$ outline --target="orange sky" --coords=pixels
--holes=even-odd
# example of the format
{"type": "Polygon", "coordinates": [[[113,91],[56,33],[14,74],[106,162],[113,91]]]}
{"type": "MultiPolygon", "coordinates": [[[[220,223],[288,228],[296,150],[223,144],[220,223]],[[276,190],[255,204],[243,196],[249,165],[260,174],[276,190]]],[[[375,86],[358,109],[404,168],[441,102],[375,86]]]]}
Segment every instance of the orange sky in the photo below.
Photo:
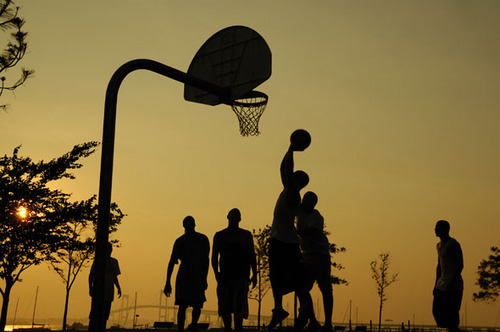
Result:
{"type": "MultiPolygon", "coordinates": [[[[29,51],[21,65],[35,69],[37,75],[15,93],[2,96],[11,106],[7,113],[0,113],[0,153],[9,155],[16,146],[22,143],[21,153],[36,160],[57,157],[83,141],[101,140],[105,88],[112,74],[121,64],[136,58],[149,58],[185,71],[200,45],[215,32],[230,25],[246,25],[258,31],[267,41],[273,53],[273,76],[258,89],[270,95],[269,105],[262,118],[259,138],[239,137],[237,120],[227,106],[213,107],[184,102],[182,84],[148,72],[136,72],[127,77],[119,93],[113,198],[128,215],[116,236],[123,245],[113,253],[120,263],[122,289],[132,299],[136,291],[142,304],[157,304],[173,242],[182,232],[181,219],[189,214],[197,218],[198,230],[210,238],[226,225],[225,215],[233,207],[241,208],[243,220],[240,227],[254,229],[270,223],[275,200],[281,189],[278,166],[287,147],[289,134],[296,128],[307,128],[314,138],[310,148],[296,156],[296,166],[311,174],[309,188],[319,195],[318,209],[323,213],[332,241],[348,248],[338,259],[346,268],[341,274],[351,285],[335,288],[334,322],[342,321],[350,299],[358,310],[358,321],[376,320],[378,307],[374,282],[370,279],[369,262],[382,252],[389,251],[401,280],[390,287],[383,318],[399,322],[415,319],[417,323],[434,324],[430,309],[436,261],[434,224],[437,219],[449,219],[452,234],[462,245],[465,261],[464,275],[468,325],[498,325],[498,305],[472,303],[477,266],[499,240],[500,137],[498,107],[500,99],[500,4],[496,1],[318,1],[311,3],[295,1],[212,2],[134,1],[79,2],[30,0],[19,2],[29,36],[29,51]]],[[[45,265],[26,271],[23,282],[15,285],[11,298],[9,324],[19,297],[18,317],[31,317],[35,288],[40,285],[37,320],[63,316],[64,285],[45,265]]],[[[100,151],[84,162],[84,168],[76,172],[76,180],[59,183],[78,200],[97,193],[100,151]]],[[[76,284],[71,296],[69,318],[85,319],[90,305],[85,269],[76,284]]],[[[210,273],[207,309],[216,309],[215,282],[210,273]]],[[[264,314],[269,314],[272,298],[267,295],[264,314]]],[[[155,309],[150,314],[150,323],[158,317],[155,309]]]]}

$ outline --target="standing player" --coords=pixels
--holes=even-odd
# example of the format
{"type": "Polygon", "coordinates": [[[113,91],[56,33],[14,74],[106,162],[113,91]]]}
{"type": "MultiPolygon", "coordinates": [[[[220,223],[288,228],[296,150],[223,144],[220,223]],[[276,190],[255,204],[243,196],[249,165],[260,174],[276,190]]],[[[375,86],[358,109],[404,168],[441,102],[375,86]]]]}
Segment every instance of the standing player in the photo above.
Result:
{"type": "Polygon", "coordinates": [[[280,168],[281,179],[284,187],[278,198],[275,208],[269,243],[269,258],[270,278],[274,300],[274,307],[271,320],[268,326],[269,330],[281,323],[289,314],[283,308],[282,300],[284,295],[295,291],[300,301],[299,315],[295,328],[300,331],[307,323],[318,324],[314,316],[311,297],[308,288],[310,284],[305,275],[305,270],[301,263],[301,254],[298,237],[294,222],[297,210],[301,200],[300,190],[308,184],[310,178],[304,171],[294,171],[294,164],[293,155],[294,151],[302,151],[310,145],[310,134],[303,130],[296,130],[291,137],[291,143],[282,161],[280,168]]]}
{"type": "Polygon", "coordinates": [[[184,331],[184,326],[187,306],[192,306],[192,321],[188,328],[192,331],[196,331],[198,321],[203,304],[206,300],[205,291],[207,288],[207,278],[209,263],[209,243],[208,238],[204,235],[195,231],[195,219],[191,216],[186,216],[183,221],[183,226],[186,232],[175,241],[172,252],[167,271],[167,279],[164,289],[164,293],[168,298],[172,293],[171,281],[171,277],[174,267],[180,259],[181,263],[176,277],[175,292],[175,305],[179,306],[177,317],[178,332],[184,331]]]}
{"type": "Polygon", "coordinates": [[[228,222],[228,227],[223,230],[216,233],[213,240],[212,259],[212,265],[218,285],[217,290],[219,314],[222,318],[226,332],[231,332],[232,316],[234,313],[234,332],[241,332],[243,319],[248,317],[248,283],[252,282],[252,288],[255,287],[257,281],[256,260],[252,234],[247,230],[239,228],[239,223],[241,219],[240,211],[236,208],[230,210],[227,216],[228,222]],[[252,277],[250,280],[250,268],[252,271],[252,277]]]}
{"type": "Polygon", "coordinates": [[[316,281],[322,294],[325,319],[325,324],[322,331],[328,332],[333,331],[332,321],[333,303],[333,293],[331,281],[331,263],[330,259],[329,242],[324,232],[324,218],[317,209],[315,209],[318,199],[316,194],[309,191],[304,194],[297,216],[297,230],[300,240],[300,245],[303,256],[303,261],[310,275],[314,279],[311,281],[316,281]]]}
{"type": "Polygon", "coordinates": [[[463,257],[460,244],[453,238],[449,237],[450,224],[445,220],[440,220],[436,223],[435,230],[435,234],[442,240],[437,244],[438,260],[436,275],[436,280],[433,292],[434,297],[433,304],[433,314],[438,327],[446,327],[451,332],[459,331],[459,314],[463,292],[463,281],[461,276],[461,272],[463,268],[463,257]]]}
{"type": "MultiPolygon", "coordinates": [[[[118,279],[118,275],[120,275],[120,270],[118,260],[112,257],[111,258],[112,248],[113,250],[112,244],[108,242],[107,244],[106,261],[106,269],[104,289],[104,294],[103,317],[106,322],[109,318],[112,301],[114,300],[114,287],[116,286],[118,294],[118,298],[120,298],[122,294],[120,285],[118,279]]],[[[91,267],[91,268],[88,280],[89,288],[89,293],[92,298],[94,290],[95,266],[95,260],[91,267]]],[[[91,322],[95,322],[96,320],[92,318],[96,313],[94,312],[94,308],[91,308],[90,319],[91,322]]],[[[92,325],[90,328],[93,329],[92,325]]]]}

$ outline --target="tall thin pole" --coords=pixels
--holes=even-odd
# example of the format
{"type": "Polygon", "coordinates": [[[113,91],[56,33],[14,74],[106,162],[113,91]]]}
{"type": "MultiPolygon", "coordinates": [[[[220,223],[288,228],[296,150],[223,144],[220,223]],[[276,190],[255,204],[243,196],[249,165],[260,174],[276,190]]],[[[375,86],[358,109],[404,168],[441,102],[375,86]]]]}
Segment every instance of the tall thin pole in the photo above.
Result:
{"type": "Polygon", "coordinates": [[[16,304],[14,315],[12,326],[13,331],[15,328],[16,319],[18,307],[19,302],[19,298],[18,297],[16,304]]]}
{"type": "Polygon", "coordinates": [[[111,199],[114,147],[117,99],[119,87],[124,79],[129,73],[141,69],[149,70],[156,73],[201,89],[220,97],[221,102],[229,103],[229,88],[220,87],[201,79],[192,76],[176,69],[152,60],[144,59],[137,59],[125,63],[115,71],[108,84],[105,99],[103,133],[99,190],[98,205],[98,218],[96,232],[94,295],[92,299],[92,311],[94,315],[90,318],[89,327],[89,332],[105,332],[106,320],[103,315],[104,297],[104,286],[106,263],[106,247],[109,235],[109,223],[111,199]]]}
{"type": "Polygon", "coordinates": [[[158,307],[159,311],[158,316],[159,314],[158,318],[159,323],[161,321],[161,317],[162,303],[162,290],[160,290],[159,305],[158,307]]]}
{"type": "Polygon", "coordinates": [[[136,325],[136,314],[137,298],[137,292],[135,292],[134,307],[134,312],[133,325],[133,329],[135,329],[136,325]]]}
{"type": "Polygon", "coordinates": [[[34,327],[35,313],[36,311],[37,301],[39,286],[37,286],[35,296],[34,306],[33,310],[32,321],[32,328],[34,327]]]}
{"type": "Polygon", "coordinates": [[[351,314],[352,304],[352,300],[350,300],[349,303],[349,331],[352,331],[352,327],[351,314]]]}

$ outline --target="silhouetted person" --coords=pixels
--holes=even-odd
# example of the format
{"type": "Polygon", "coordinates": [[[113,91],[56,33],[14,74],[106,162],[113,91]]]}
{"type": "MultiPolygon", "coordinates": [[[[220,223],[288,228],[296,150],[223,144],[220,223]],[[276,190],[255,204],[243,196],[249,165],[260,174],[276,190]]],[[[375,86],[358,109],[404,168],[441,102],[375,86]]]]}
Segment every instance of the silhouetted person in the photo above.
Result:
{"type": "Polygon", "coordinates": [[[301,171],[294,172],[293,149],[291,145],[283,158],[280,168],[282,183],[284,187],[278,198],[275,208],[269,243],[269,257],[270,279],[274,300],[274,307],[268,328],[273,328],[282,322],[289,314],[283,309],[282,302],[283,296],[291,292],[296,292],[300,303],[299,314],[295,328],[300,331],[307,323],[318,324],[314,316],[311,297],[308,288],[310,283],[306,275],[304,266],[300,262],[302,257],[299,245],[299,241],[295,225],[296,212],[301,200],[300,190],[308,184],[309,178],[305,172],[301,171]]]}
{"type": "MultiPolygon", "coordinates": [[[[113,249],[112,244],[108,242],[107,244],[106,261],[106,268],[104,288],[104,293],[103,318],[107,321],[109,317],[112,301],[114,300],[114,288],[116,285],[118,296],[119,299],[122,294],[120,285],[118,280],[118,276],[121,273],[117,259],[111,257],[112,249],[113,249]]],[[[88,280],[89,288],[89,293],[92,298],[94,294],[95,260],[91,267],[88,280]]],[[[96,313],[94,312],[94,308],[91,308],[90,317],[91,321],[96,321],[92,318],[96,313]]]]}
{"type": "Polygon", "coordinates": [[[324,219],[318,210],[315,209],[318,199],[316,194],[309,191],[304,194],[297,216],[297,231],[299,235],[301,249],[303,256],[303,261],[312,279],[317,282],[322,295],[325,319],[324,331],[333,331],[332,321],[333,303],[333,293],[331,281],[331,263],[330,259],[329,242],[324,232],[324,219]]]}
{"type": "Polygon", "coordinates": [[[228,222],[228,227],[223,230],[216,233],[213,240],[212,257],[212,265],[218,285],[217,289],[219,316],[222,316],[223,321],[226,332],[231,332],[232,315],[234,314],[234,327],[236,332],[241,332],[243,319],[248,317],[248,291],[249,281],[254,288],[257,281],[256,260],[252,235],[249,231],[239,228],[239,223],[241,219],[240,211],[236,208],[230,210],[227,216],[228,222]],[[250,280],[250,268],[252,271],[252,277],[250,280]]]}
{"type": "Polygon", "coordinates": [[[187,307],[192,306],[192,319],[188,329],[195,332],[203,304],[206,300],[205,291],[207,288],[207,278],[209,263],[209,243],[208,238],[204,235],[195,231],[195,219],[191,216],[186,216],[183,221],[183,226],[186,232],[175,241],[167,270],[167,279],[164,289],[164,293],[168,298],[172,293],[171,280],[171,276],[175,265],[180,261],[180,266],[177,274],[175,286],[175,305],[179,306],[177,317],[178,332],[182,332],[184,328],[187,307]]]}
{"type": "Polygon", "coordinates": [[[435,230],[435,234],[442,240],[437,244],[438,260],[436,275],[436,280],[433,292],[434,297],[433,304],[433,314],[438,327],[444,327],[451,331],[459,331],[459,314],[463,292],[463,281],[461,276],[461,272],[463,268],[463,257],[460,244],[453,238],[449,237],[450,224],[444,220],[440,220],[436,223],[435,230]]]}

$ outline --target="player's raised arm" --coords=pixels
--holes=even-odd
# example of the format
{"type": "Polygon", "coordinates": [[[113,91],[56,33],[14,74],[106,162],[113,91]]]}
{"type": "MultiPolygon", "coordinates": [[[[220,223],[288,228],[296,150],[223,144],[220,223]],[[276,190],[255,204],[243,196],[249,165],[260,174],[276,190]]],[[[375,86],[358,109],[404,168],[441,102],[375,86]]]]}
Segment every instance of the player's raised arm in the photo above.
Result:
{"type": "Polygon", "coordinates": [[[285,188],[289,188],[293,183],[293,168],[294,170],[293,151],[291,146],[290,146],[283,159],[280,166],[280,172],[282,183],[285,188]]]}

